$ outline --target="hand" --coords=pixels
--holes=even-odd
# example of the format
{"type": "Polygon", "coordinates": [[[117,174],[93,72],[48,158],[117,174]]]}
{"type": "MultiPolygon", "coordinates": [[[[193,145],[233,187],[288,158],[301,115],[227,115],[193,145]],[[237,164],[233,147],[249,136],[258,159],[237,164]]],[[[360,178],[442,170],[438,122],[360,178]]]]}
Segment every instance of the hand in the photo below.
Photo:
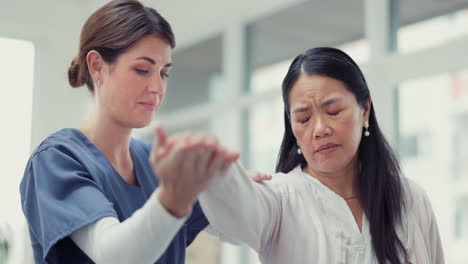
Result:
{"type": "MultiPolygon", "coordinates": [[[[172,148],[176,142],[187,141],[193,141],[195,137],[205,137],[206,142],[215,144],[219,152],[220,150],[226,150],[226,157],[225,162],[222,169],[226,169],[232,162],[236,161],[239,157],[239,152],[229,151],[225,149],[220,145],[215,137],[205,133],[194,133],[186,132],[178,133],[168,137],[163,128],[159,126],[155,127],[157,136],[161,142],[157,146],[158,152],[158,157],[162,158],[166,156],[172,148]]],[[[153,150],[154,148],[156,145],[154,145],[153,150]]]]}
{"type": "Polygon", "coordinates": [[[251,179],[255,181],[256,182],[260,183],[267,180],[271,180],[272,179],[272,175],[263,173],[256,170],[247,170],[247,172],[251,179]]]}
{"type": "Polygon", "coordinates": [[[179,134],[169,138],[161,127],[157,127],[155,132],[156,134],[156,144],[154,144],[150,157],[150,162],[155,173],[159,179],[160,183],[159,192],[159,198],[163,206],[172,214],[177,217],[182,217],[187,215],[197,198],[198,194],[206,188],[215,175],[225,169],[239,157],[238,153],[228,151],[221,147],[213,136],[199,133],[189,133],[179,134]]]}

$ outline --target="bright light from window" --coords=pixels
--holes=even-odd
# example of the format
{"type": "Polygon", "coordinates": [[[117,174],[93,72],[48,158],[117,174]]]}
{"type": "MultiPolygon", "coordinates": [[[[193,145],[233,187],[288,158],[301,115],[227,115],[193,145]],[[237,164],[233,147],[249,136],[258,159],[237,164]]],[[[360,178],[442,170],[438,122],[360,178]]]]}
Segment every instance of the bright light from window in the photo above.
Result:
{"type": "Polygon", "coordinates": [[[28,158],[31,150],[31,129],[34,53],[34,48],[31,42],[10,39],[0,38],[0,85],[1,89],[0,104],[0,120],[1,124],[0,135],[1,146],[0,151],[1,168],[2,174],[0,177],[0,207],[2,211],[0,215],[0,228],[6,229],[7,225],[11,230],[12,247],[16,241],[21,241],[21,237],[24,236],[24,217],[22,213],[20,204],[19,185],[28,158]]]}

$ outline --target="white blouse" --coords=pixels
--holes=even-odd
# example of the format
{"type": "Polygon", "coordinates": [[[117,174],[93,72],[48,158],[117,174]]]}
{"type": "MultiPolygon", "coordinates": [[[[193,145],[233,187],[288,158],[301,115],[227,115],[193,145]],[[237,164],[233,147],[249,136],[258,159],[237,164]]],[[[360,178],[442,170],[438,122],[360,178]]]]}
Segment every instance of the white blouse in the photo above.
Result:
{"type": "MultiPolygon", "coordinates": [[[[371,237],[367,217],[363,217],[361,233],[346,201],[313,177],[303,172],[299,166],[287,174],[280,173],[274,174],[272,180],[261,183],[256,183],[250,179],[246,172],[239,164],[234,164],[225,174],[218,177],[199,198],[202,207],[213,229],[218,231],[227,239],[245,243],[258,252],[262,263],[270,264],[339,263],[377,263],[372,247],[371,237]]],[[[403,215],[402,225],[397,227],[396,231],[407,251],[410,263],[424,264],[428,263],[441,264],[445,262],[436,222],[430,203],[424,191],[410,180],[404,180],[407,209],[403,215]]]]}

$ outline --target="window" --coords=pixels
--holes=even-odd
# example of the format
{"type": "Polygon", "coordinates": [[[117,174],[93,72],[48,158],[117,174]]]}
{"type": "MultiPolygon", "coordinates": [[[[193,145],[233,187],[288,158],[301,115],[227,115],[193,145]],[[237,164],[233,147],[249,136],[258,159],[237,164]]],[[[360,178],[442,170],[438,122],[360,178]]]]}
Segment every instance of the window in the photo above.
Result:
{"type": "Polygon", "coordinates": [[[468,85],[467,70],[454,73],[448,73],[420,78],[403,82],[399,87],[399,99],[400,153],[402,169],[405,176],[415,181],[425,189],[431,201],[434,212],[436,216],[443,246],[448,263],[466,263],[468,259],[468,252],[459,250],[468,240],[468,230],[465,225],[468,221],[468,206],[466,208],[468,192],[468,137],[468,85]],[[449,252],[458,252],[453,255],[449,252]]]}
{"type": "MultiPolygon", "coordinates": [[[[2,160],[2,180],[0,186],[0,206],[2,213],[0,220],[0,227],[8,227],[12,240],[9,245],[10,249],[15,246],[14,241],[20,241],[22,236],[24,219],[20,206],[20,197],[18,187],[23,174],[26,163],[30,153],[33,83],[34,48],[31,42],[10,39],[0,38],[0,85],[2,94],[0,97],[0,119],[2,123],[0,131],[0,139],[1,143],[0,154],[0,160],[2,160]]],[[[6,231],[3,228],[0,232],[6,231]]]]}
{"type": "Polygon", "coordinates": [[[422,21],[416,23],[401,27],[398,32],[398,50],[402,53],[408,53],[436,46],[448,42],[457,38],[458,37],[468,34],[468,9],[464,9],[459,11],[422,21]]]}

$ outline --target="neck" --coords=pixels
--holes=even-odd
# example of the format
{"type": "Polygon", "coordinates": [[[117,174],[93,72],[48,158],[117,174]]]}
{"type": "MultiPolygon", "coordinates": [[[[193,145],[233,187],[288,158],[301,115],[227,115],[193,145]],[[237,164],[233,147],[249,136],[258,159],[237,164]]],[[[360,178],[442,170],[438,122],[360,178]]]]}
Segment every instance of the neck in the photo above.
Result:
{"type": "Polygon", "coordinates": [[[129,149],[131,134],[131,128],[123,127],[110,118],[105,116],[102,111],[101,111],[95,106],[89,114],[87,118],[81,122],[77,128],[106,156],[112,164],[119,164],[128,160],[131,159],[129,149]]]}
{"type": "Polygon", "coordinates": [[[356,198],[359,194],[359,189],[357,181],[357,160],[353,160],[346,166],[339,171],[329,172],[322,172],[315,170],[309,166],[304,167],[304,171],[318,180],[334,192],[343,198],[356,198]]]}

